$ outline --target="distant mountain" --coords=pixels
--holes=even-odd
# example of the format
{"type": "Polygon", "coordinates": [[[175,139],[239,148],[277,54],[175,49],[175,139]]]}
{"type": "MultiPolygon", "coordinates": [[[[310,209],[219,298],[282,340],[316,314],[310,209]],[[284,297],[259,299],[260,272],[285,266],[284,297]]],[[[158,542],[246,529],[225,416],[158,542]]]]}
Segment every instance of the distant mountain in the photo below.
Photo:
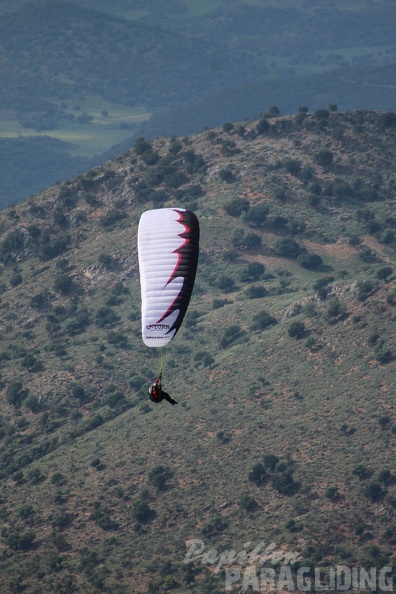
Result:
{"type": "Polygon", "coordinates": [[[307,577],[329,583],[341,566],[365,577],[395,566],[396,508],[395,306],[396,237],[395,186],[396,113],[363,110],[340,112],[325,109],[280,117],[273,108],[265,117],[225,125],[190,136],[140,140],[126,153],[0,212],[0,327],[3,335],[0,351],[0,592],[109,592],[121,594],[175,591],[181,594],[220,594],[226,590],[226,567],[235,592],[253,575],[251,560],[243,556],[218,560],[219,553],[270,547],[276,557],[261,559],[276,581],[284,575],[296,585],[300,567],[307,577]],[[200,219],[201,247],[195,290],[183,327],[164,353],[164,387],[180,403],[176,406],[150,404],[146,391],[160,369],[159,353],[142,345],[140,326],[140,293],[136,244],[138,219],[145,209],[188,206],[200,219]],[[193,541],[211,555],[185,558],[193,541]],[[286,563],[285,553],[298,562],[286,563]]]}
{"type": "Polygon", "coordinates": [[[280,6],[266,0],[254,4],[241,0],[196,5],[186,0],[163,3],[158,0],[101,2],[90,0],[49,0],[8,2],[0,1],[0,141],[15,142],[18,147],[9,154],[19,154],[21,161],[7,159],[7,191],[0,189],[0,205],[13,203],[54,182],[67,179],[73,164],[75,175],[85,167],[87,157],[96,156],[93,165],[132,145],[138,136],[189,134],[225,121],[251,118],[275,105],[283,113],[295,113],[301,105],[313,110],[336,104],[343,110],[358,108],[392,110],[396,108],[394,26],[396,9],[393,0],[378,2],[361,0],[358,11],[343,2],[283,2],[280,6]],[[29,186],[19,182],[21,164],[31,166],[31,139],[34,135],[42,138],[35,145],[44,149],[35,153],[36,182],[29,186]],[[69,157],[57,160],[57,166],[47,173],[44,165],[52,140],[45,137],[46,132],[63,143],[69,157]],[[99,121],[101,115],[125,110],[125,117],[112,126],[99,121]],[[135,119],[135,111],[146,116],[135,119]],[[26,137],[26,151],[22,152],[26,137]]]}

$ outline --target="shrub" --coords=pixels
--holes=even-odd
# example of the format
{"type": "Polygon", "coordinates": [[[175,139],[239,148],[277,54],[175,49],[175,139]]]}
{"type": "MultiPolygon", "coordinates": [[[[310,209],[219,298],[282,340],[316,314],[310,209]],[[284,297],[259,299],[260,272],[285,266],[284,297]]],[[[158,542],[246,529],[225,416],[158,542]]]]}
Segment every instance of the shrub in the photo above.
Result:
{"type": "Polygon", "coordinates": [[[241,282],[251,282],[259,280],[262,275],[264,274],[265,268],[263,264],[259,262],[251,262],[247,267],[241,274],[241,282]]]}
{"type": "Polygon", "coordinates": [[[256,132],[260,135],[264,134],[270,130],[270,125],[267,119],[263,118],[261,119],[260,119],[256,127],[256,132]]]}
{"type": "Polygon", "coordinates": [[[332,486],[330,487],[328,487],[325,492],[325,497],[329,499],[333,500],[337,499],[338,495],[338,487],[332,486]]]}
{"type": "Polygon", "coordinates": [[[73,279],[67,274],[63,272],[58,274],[55,278],[54,287],[55,291],[62,293],[63,295],[67,295],[71,292],[73,285],[73,279]]]}
{"type": "Polygon", "coordinates": [[[366,280],[362,281],[357,282],[357,297],[359,301],[363,301],[372,293],[375,288],[375,283],[370,280],[366,280]]]}
{"type": "Polygon", "coordinates": [[[345,313],[345,306],[340,302],[338,298],[334,297],[329,301],[329,303],[327,309],[327,315],[331,318],[335,318],[345,313]]]}
{"type": "Polygon", "coordinates": [[[247,224],[254,227],[258,226],[262,226],[266,220],[269,212],[269,207],[263,204],[261,204],[249,208],[244,217],[247,224]]]}
{"type": "Polygon", "coordinates": [[[304,322],[300,321],[295,321],[289,326],[288,331],[289,336],[293,338],[298,338],[296,339],[303,337],[305,333],[305,326],[304,322]]]}
{"type": "Polygon", "coordinates": [[[352,474],[356,476],[361,480],[364,480],[369,478],[372,476],[373,472],[364,465],[363,464],[359,464],[352,470],[352,474]]]}
{"type": "Polygon", "coordinates": [[[227,183],[232,183],[237,180],[236,179],[233,173],[230,169],[223,169],[219,171],[219,176],[221,180],[226,182],[227,183]]]}
{"type": "Polygon", "coordinates": [[[263,462],[264,468],[273,471],[279,462],[279,457],[273,454],[266,454],[265,456],[264,454],[263,462]]]}
{"type": "Polygon", "coordinates": [[[22,277],[20,273],[14,273],[11,278],[10,281],[10,285],[13,287],[19,286],[23,281],[22,277]]]}
{"type": "Polygon", "coordinates": [[[294,239],[285,237],[281,239],[276,243],[275,247],[275,251],[278,256],[289,258],[297,258],[304,250],[294,239]]]}
{"type": "Polygon", "coordinates": [[[248,512],[254,512],[258,507],[257,501],[251,495],[244,493],[241,497],[238,502],[241,508],[242,508],[248,512]]]}
{"type": "Polygon", "coordinates": [[[393,268],[389,266],[385,266],[378,270],[376,274],[376,278],[379,280],[383,280],[387,281],[388,277],[392,275],[393,273],[393,268]]]}
{"type": "Polygon", "coordinates": [[[328,167],[332,165],[334,159],[333,154],[330,150],[326,149],[321,149],[321,150],[314,154],[314,161],[319,165],[324,167],[328,167]]]}
{"type": "Polygon", "coordinates": [[[11,404],[16,407],[20,406],[23,401],[27,398],[29,391],[28,389],[24,389],[22,383],[17,380],[13,380],[9,385],[6,391],[6,400],[11,404]]]}
{"type": "Polygon", "coordinates": [[[250,206],[249,200],[242,198],[236,198],[225,205],[225,210],[228,215],[235,217],[239,217],[243,211],[248,211],[250,206]]]}
{"type": "Polygon", "coordinates": [[[379,347],[376,353],[376,358],[379,363],[383,365],[384,365],[393,361],[394,357],[392,351],[388,349],[382,348],[384,347],[379,347]]]}
{"type": "Polygon", "coordinates": [[[234,129],[234,124],[231,122],[227,122],[223,124],[223,131],[227,133],[234,129]]]}
{"type": "Polygon", "coordinates": [[[291,472],[290,471],[286,471],[281,473],[274,476],[271,482],[272,487],[282,494],[287,495],[291,495],[295,493],[299,488],[299,484],[295,481],[291,472]]]}
{"type": "Polygon", "coordinates": [[[268,312],[266,310],[262,310],[256,314],[253,318],[251,329],[254,331],[260,331],[268,328],[272,326],[277,324],[277,320],[268,312]]]}
{"type": "Polygon", "coordinates": [[[260,485],[264,484],[268,479],[265,466],[261,463],[256,463],[253,467],[249,473],[248,478],[249,480],[259,486],[260,485]]]}
{"type": "Polygon", "coordinates": [[[252,285],[246,290],[246,295],[247,295],[249,299],[257,299],[265,297],[268,293],[268,292],[264,287],[260,286],[252,285]]]}
{"type": "Polygon", "coordinates": [[[132,516],[135,520],[144,523],[151,521],[156,516],[155,511],[151,509],[147,503],[143,501],[136,501],[133,505],[131,510],[132,516]]]}
{"type": "Polygon", "coordinates": [[[227,348],[230,344],[238,339],[244,335],[246,333],[237,325],[233,325],[226,329],[224,333],[223,337],[220,342],[221,347],[223,348],[227,348]]]}
{"type": "Polygon", "coordinates": [[[96,323],[99,327],[103,327],[111,325],[118,321],[118,317],[113,310],[107,307],[101,307],[96,314],[96,323]]]}
{"type": "Polygon", "coordinates": [[[218,282],[218,287],[221,291],[226,292],[230,292],[234,290],[235,288],[235,282],[232,278],[222,275],[224,276],[221,276],[218,282]]]}
{"type": "Polygon", "coordinates": [[[365,496],[369,498],[372,502],[376,502],[380,500],[385,496],[386,492],[386,491],[381,485],[379,482],[371,482],[366,488],[364,492],[365,496]]]}
{"type": "Polygon", "coordinates": [[[168,467],[159,465],[152,469],[149,473],[148,478],[149,483],[156,487],[159,490],[165,490],[167,487],[167,481],[172,475],[172,473],[168,467]]]}
{"type": "Polygon", "coordinates": [[[301,172],[301,161],[294,159],[288,159],[284,164],[285,168],[287,172],[294,176],[298,176],[301,172]]]}
{"type": "Polygon", "coordinates": [[[262,242],[262,238],[258,235],[254,233],[248,233],[243,239],[242,244],[244,248],[248,250],[252,250],[257,248],[261,246],[262,242]]]}
{"type": "Polygon", "coordinates": [[[304,268],[311,270],[315,270],[320,267],[323,263],[322,259],[319,255],[315,254],[303,254],[299,256],[298,256],[297,260],[300,265],[304,268]]]}

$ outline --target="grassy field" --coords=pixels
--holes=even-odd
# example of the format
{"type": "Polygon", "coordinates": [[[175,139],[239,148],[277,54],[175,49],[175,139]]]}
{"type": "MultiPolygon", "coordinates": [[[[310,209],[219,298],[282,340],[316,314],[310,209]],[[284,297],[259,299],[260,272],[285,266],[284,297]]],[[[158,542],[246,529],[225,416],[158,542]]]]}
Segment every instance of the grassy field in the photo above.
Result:
{"type": "Polygon", "coordinates": [[[57,121],[55,129],[38,131],[30,128],[24,128],[12,112],[0,112],[0,138],[23,138],[35,136],[46,136],[70,143],[70,155],[75,156],[93,157],[106,151],[113,146],[122,142],[133,135],[136,130],[142,123],[150,118],[151,113],[144,108],[130,108],[95,98],[80,100],[58,101],[58,107],[61,107],[65,114],[77,118],[84,113],[94,117],[90,123],[84,124],[62,119],[57,121]]]}

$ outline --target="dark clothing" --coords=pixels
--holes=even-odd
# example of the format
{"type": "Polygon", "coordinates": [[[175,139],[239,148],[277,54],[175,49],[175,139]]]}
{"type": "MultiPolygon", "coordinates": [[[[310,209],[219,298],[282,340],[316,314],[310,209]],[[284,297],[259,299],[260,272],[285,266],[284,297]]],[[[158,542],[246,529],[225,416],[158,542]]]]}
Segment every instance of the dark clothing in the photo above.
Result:
{"type": "Polygon", "coordinates": [[[161,386],[156,383],[149,387],[149,397],[151,401],[155,403],[159,403],[163,401],[164,400],[168,401],[171,405],[173,405],[177,404],[177,401],[176,401],[169,396],[170,395],[163,390],[162,390],[161,386]]]}

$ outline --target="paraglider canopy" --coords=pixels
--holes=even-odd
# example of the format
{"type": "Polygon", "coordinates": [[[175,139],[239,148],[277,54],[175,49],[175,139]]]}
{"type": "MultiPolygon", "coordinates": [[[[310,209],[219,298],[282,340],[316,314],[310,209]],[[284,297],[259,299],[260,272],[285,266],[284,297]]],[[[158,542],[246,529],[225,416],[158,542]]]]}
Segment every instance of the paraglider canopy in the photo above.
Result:
{"type": "Polygon", "coordinates": [[[181,325],[190,301],[195,279],[198,260],[199,244],[199,225],[197,217],[193,212],[180,208],[151,209],[143,213],[139,222],[138,237],[138,251],[141,289],[142,325],[142,338],[147,347],[163,347],[173,339],[181,325]]]}

